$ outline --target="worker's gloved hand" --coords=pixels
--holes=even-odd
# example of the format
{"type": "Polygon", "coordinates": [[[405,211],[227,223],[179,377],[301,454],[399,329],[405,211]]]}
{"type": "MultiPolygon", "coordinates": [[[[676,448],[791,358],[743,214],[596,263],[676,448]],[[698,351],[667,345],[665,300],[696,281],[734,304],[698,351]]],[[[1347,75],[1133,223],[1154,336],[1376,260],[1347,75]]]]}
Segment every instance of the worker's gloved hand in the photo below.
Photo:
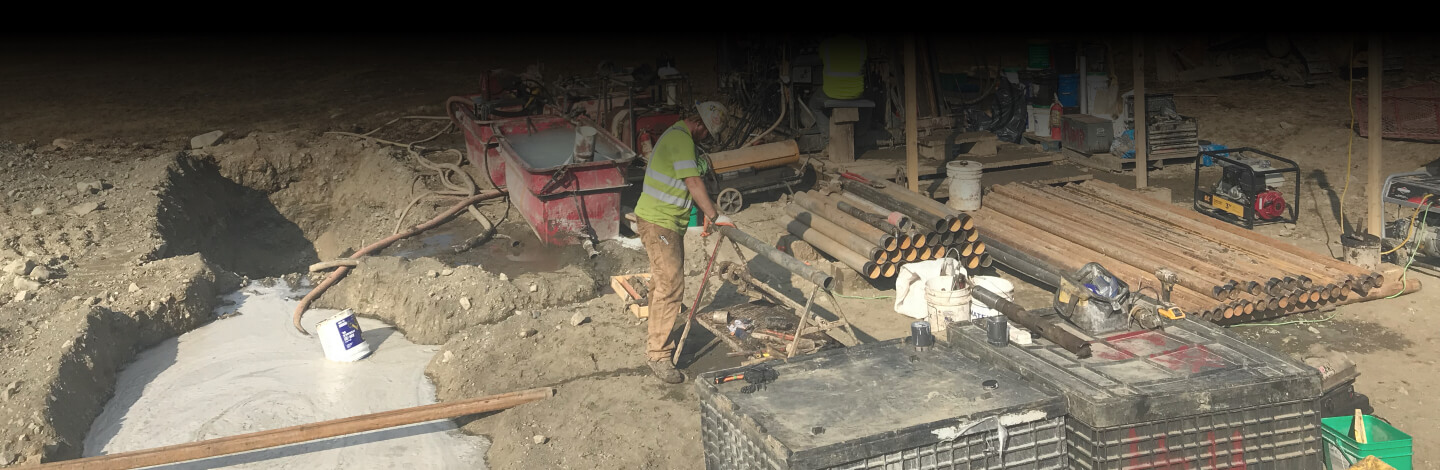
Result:
{"type": "Polygon", "coordinates": [[[707,237],[712,233],[716,231],[716,226],[724,226],[735,227],[735,225],[727,216],[723,215],[718,215],[713,219],[706,217],[705,228],[702,233],[702,237],[707,237]]]}

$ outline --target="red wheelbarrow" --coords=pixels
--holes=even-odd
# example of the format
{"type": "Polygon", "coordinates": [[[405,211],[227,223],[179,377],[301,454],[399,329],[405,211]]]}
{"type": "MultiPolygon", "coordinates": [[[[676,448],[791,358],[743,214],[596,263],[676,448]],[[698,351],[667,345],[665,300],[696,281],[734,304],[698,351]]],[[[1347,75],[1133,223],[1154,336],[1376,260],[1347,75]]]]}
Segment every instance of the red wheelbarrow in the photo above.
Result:
{"type": "Polygon", "coordinates": [[[523,215],[541,241],[551,245],[584,244],[617,238],[621,224],[621,191],[628,186],[623,174],[636,153],[601,127],[584,118],[570,119],[554,113],[482,122],[476,120],[471,96],[460,96],[449,100],[450,115],[465,136],[468,161],[484,170],[496,187],[507,187],[512,203],[523,215]],[[575,157],[577,128],[594,128],[593,158],[589,161],[578,161],[575,157]]]}

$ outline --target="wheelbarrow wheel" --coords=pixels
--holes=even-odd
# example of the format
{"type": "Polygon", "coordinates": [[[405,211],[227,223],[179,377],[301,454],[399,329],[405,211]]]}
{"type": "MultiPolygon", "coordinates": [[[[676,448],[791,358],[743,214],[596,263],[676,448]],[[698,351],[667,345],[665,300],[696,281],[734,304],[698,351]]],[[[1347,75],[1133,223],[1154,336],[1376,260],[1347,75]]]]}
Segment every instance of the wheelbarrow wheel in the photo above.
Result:
{"type": "Polygon", "coordinates": [[[743,197],[739,190],[732,188],[726,188],[721,190],[716,199],[717,208],[720,213],[726,215],[732,215],[737,213],[742,209],[744,204],[743,197]]]}

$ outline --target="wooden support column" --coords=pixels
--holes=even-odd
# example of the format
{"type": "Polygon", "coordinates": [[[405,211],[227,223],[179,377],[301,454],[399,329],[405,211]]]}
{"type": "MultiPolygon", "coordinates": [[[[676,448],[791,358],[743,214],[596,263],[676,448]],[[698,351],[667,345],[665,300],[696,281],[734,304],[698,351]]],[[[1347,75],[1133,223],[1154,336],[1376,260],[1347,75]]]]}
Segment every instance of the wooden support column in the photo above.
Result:
{"type": "Polygon", "coordinates": [[[1367,55],[1368,83],[1368,133],[1367,207],[1367,229],[1369,233],[1378,236],[1383,236],[1383,210],[1381,197],[1382,191],[1382,143],[1383,139],[1382,114],[1383,88],[1382,83],[1383,55],[1380,33],[1374,33],[1370,38],[1367,55]]]}
{"type": "Polygon", "coordinates": [[[1145,91],[1144,41],[1141,33],[1134,36],[1133,54],[1134,102],[1135,160],[1135,165],[1136,188],[1146,188],[1148,184],[1148,153],[1146,133],[1147,127],[1145,91]]]}
{"type": "Polygon", "coordinates": [[[918,124],[916,47],[914,34],[906,34],[904,42],[905,107],[905,136],[907,169],[906,173],[908,186],[912,192],[919,192],[919,170],[918,166],[919,152],[918,124]]]}

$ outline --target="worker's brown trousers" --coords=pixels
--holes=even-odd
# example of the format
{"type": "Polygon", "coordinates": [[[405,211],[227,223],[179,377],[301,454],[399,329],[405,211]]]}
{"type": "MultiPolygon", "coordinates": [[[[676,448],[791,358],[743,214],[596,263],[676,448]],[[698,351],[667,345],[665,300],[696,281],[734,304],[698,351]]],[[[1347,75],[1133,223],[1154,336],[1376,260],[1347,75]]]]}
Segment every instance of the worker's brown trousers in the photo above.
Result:
{"type": "Polygon", "coordinates": [[[641,219],[638,223],[638,231],[650,261],[652,276],[650,286],[647,347],[646,354],[648,360],[670,360],[677,344],[670,339],[676,320],[681,310],[684,287],[683,267],[684,261],[683,234],[651,223],[641,219]]]}

